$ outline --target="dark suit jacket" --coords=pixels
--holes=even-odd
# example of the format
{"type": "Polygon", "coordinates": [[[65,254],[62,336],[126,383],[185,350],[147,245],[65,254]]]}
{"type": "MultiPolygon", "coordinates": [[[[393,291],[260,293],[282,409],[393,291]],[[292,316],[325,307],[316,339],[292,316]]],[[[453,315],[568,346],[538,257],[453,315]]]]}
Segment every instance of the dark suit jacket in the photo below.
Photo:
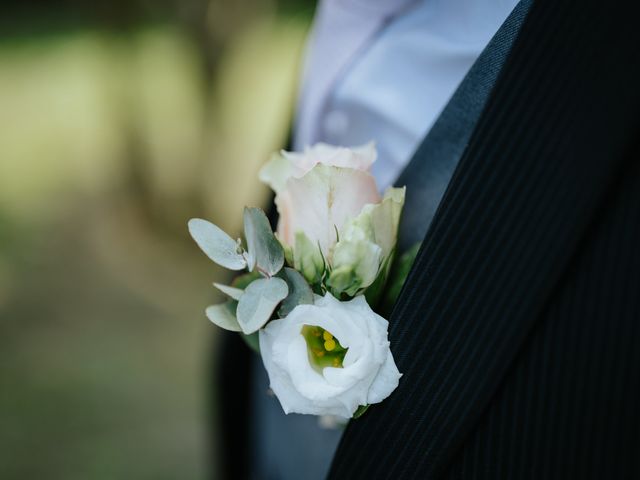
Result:
{"type": "MultiPolygon", "coordinates": [[[[513,40],[467,135],[454,134],[459,148],[447,149],[456,170],[435,213],[408,198],[406,236],[428,224],[422,248],[390,319],[390,341],[402,377],[399,388],[385,401],[348,426],[333,463],[330,479],[416,478],[640,479],[640,88],[640,27],[635,4],[607,4],[585,0],[578,2],[535,2],[527,13],[513,40]]],[[[237,423],[229,423],[238,443],[228,436],[230,478],[239,478],[243,438],[237,423]]],[[[419,148],[409,168],[428,164],[430,148],[419,148]]],[[[242,388],[223,400],[227,408],[241,408],[242,388]]]]}

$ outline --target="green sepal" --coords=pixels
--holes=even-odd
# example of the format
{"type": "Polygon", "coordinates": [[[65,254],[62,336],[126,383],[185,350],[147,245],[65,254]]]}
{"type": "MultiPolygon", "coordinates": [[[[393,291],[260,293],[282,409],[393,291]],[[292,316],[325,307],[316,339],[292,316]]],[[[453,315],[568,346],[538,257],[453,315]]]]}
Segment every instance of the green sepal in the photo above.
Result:
{"type": "Polygon", "coordinates": [[[325,283],[331,292],[336,298],[340,298],[343,293],[350,296],[354,296],[358,289],[360,284],[356,275],[354,267],[351,265],[343,265],[332,270],[325,283]]]}
{"type": "Polygon", "coordinates": [[[323,277],[325,269],[325,262],[321,251],[318,245],[314,245],[302,231],[295,234],[295,243],[293,251],[293,261],[295,270],[301,273],[310,285],[314,285],[320,282],[323,277]]]}
{"type": "Polygon", "coordinates": [[[357,419],[359,418],[369,409],[370,405],[363,405],[359,406],[353,415],[352,419],[357,419]]]}
{"type": "Polygon", "coordinates": [[[291,267],[294,267],[294,257],[293,248],[283,242],[280,242],[284,252],[285,258],[285,264],[291,267]]]}

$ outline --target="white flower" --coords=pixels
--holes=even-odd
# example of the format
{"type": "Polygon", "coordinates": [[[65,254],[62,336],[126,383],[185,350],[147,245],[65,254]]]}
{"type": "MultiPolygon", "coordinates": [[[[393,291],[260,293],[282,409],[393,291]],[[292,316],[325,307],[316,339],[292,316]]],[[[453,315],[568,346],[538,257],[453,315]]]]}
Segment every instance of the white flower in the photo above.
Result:
{"type": "Polygon", "coordinates": [[[311,147],[307,146],[303,152],[288,152],[283,150],[279,153],[275,153],[270,160],[261,170],[259,174],[260,180],[268,185],[278,194],[286,188],[287,181],[291,178],[301,178],[319,164],[332,167],[348,168],[367,172],[375,161],[377,157],[377,152],[373,141],[359,147],[351,148],[330,145],[323,143],[318,143],[311,147]]]}
{"type": "Polygon", "coordinates": [[[328,293],[323,297],[317,297],[314,305],[299,305],[285,318],[271,322],[259,332],[261,355],[270,380],[270,385],[286,413],[297,413],[319,415],[333,415],[349,419],[359,406],[381,402],[393,392],[398,385],[400,376],[389,347],[387,332],[389,322],[371,310],[363,296],[359,296],[348,302],[340,302],[328,293]]]}

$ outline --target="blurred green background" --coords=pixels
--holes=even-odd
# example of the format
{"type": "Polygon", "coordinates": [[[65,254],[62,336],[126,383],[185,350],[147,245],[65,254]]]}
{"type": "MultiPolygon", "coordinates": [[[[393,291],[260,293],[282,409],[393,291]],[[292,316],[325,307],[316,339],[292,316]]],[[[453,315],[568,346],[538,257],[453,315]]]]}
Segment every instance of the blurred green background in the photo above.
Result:
{"type": "Polygon", "coordinates": [[[4,2],[0,25],[0,479],[195,479],[216,477],[216,444],[211,373],[216,344],[215,329],[204,317],[204,307],[217,299],[210,283],[222,275],[187,236],[186,221],[193,216],[207,217],[234,234],[239,230],[243,204],[258,205],[268,202],[268,193],[256,180],[256,169],[287,140],[301,53],[313,10],[313,1],[237,0],[126,0],[90,2],[68,0],[12,1],[4,2]]]}

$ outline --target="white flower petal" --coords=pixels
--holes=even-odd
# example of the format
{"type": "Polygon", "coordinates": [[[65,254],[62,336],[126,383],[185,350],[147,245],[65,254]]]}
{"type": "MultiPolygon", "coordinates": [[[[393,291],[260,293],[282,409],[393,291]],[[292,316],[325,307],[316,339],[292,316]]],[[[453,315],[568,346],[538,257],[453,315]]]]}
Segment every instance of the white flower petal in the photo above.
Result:
{"type": "Polygon", "coordinates": [[[381,402],[391,394],[397,387],[401,376],[393,358],[390,349],[387,353],[387,357],[379,371],[368,392],[366,404],[372,404],[381,402]]]}
{"type": "Polygon", "coordinates": [[[271,321],[259,334],[261,355],[270,379],[271,387],[278,398],[285,412],[321,415],[334,415],[350,418],[360,405],[380,402],[397,387],[399,375],[389,348],[387,337],[388,322],[372,311],[363,296],[347,302],[340,302],[328,293],[323,297],[316,297],[315,305],[298,305],[286,318],[271,321]],[[341,368],[327,367],[320,372],[311,366],[306,341],[301,332],[304,325],[318,326],[332,333],[342,346],[348,349],[341,368]]]}
{"type": "Polygon", "coordinates": [[[274,153],[269,161],[263,166],[259,172],[259,179],[268,185],[277,193],[285,189],[287,180],[291,177],[293,170],[290,160],[280,153],[274,153]]]}

